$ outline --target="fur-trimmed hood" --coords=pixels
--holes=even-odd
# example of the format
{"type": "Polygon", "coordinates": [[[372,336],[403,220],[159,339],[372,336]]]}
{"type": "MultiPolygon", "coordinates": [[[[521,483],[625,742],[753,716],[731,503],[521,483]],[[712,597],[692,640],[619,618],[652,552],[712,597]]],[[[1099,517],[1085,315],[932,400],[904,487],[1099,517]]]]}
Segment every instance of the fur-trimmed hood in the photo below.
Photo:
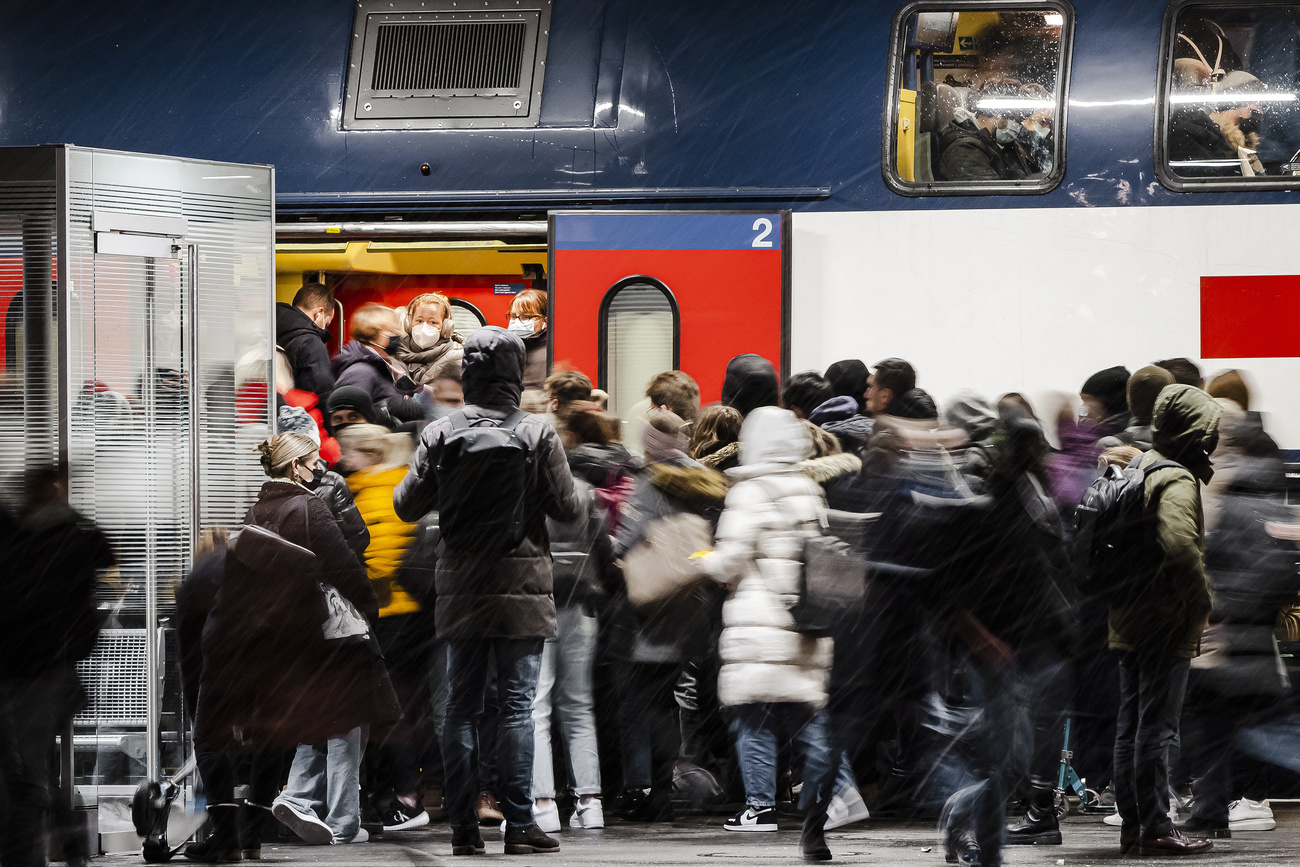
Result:
{"type": "Polygon", "coordinates": [[[710,469],[716,469],[722,464],[733,458],[738,458],[740,450],[740,446],[739,442],[734,442],[723,445],[715,451],[698,459],[699,463],[710,469]]]}
{"type": "Polygon", "coordinates": [[[723,475],[708,467],[685,464],[657,463],[647,466],[646,471],[648,481],[667,496],[695,507],[721,504],[729,491],[727,481],[723,475]]]}
{"type": "Polygon", "coordinates": [[[816,483],[823,486],[837,478],[859,472],[862,466],[862,460],[854,454],[842,453],[802,461],[798,465],[803,472],[816,483]]]}

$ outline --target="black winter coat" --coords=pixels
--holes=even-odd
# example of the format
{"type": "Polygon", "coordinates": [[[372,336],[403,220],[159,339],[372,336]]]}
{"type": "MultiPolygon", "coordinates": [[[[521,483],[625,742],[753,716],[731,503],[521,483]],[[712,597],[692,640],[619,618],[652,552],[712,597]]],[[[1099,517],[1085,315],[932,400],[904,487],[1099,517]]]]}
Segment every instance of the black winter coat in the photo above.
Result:
{"type": "Polygon", "coordinates": [[[363,645],[324,641],[321,627],[325,614],[320,583],[331,584],[373,622],[377,615],[378,605],[364,568],[348,546],[326,504],[303,488],[286,481],[267,481],[249,514],[248,521],[277,531],[282,537],[317,554],[315,573],[272,574],[248,568],[229,555],[200,641],[203,660],[195,724],[195,742],[219,748],[235,739],[252,740],[261,748],[286,748],[302,743],[317,743],[361,725],[377,725],[396,720],[399,708],[382,658],[363,645]]]}
{"type": "Polygon", "coordinates": [[[294,384],[297,389],[314,393],[318,396],[322,407],[326,405],[330,392],[336,387],[327,345],[331,337],[329,332],[316,326],[302,311],[285,302],[278,302],[276,306],[276,342],[285,352],[294,376],[294,384]]]}
{"type": "MultiPolygon", "coordinates": [[[[517,426],[516,433],[531,452],[531,487],[525,506],[525,537],[515,549],[506,553],[453,550],[440,541],[436,579],[435,627],[440,638],[454,640],[497,638],[547,638],[556,636],[552,567],[546,517],[569,522],[577,517],[579,504],[566,458],[555,430],[539,417],[529,415],[517,426]]],[[[466,400],[463,410],[470,421],[487,418],[502,420],[518,409],[525,365],[525,347],[518,337],[499,327],[487,326],[466,340],[462,379],[466,400]]],[[[408,474],[394,491],[394,510],[402,520],[416,522],[438,507],[437,469],[445,437],[453,430],[450,417],[430,423],[423,431],[408,474]]]]}
{"type": "Polygon", "coordinates": [[[950,181],[991,180],[1016,180],[1026,178],[1036,170],[1017,144],[1005,146],[998,144],[993,134],[969,121],[963,122],[954,121],[939,132],[941,151],[938,179],[950,181]]]}
{"type": "Polygon", "coordinates": [[[1169,156],[1171,167],[1175,174],[1185,177],[1239,176],[1241,172],[1237,151],[1229,142],[1216,122],[1204,111],[1194,106],[1176,110],[1171,117],[1169,135],[1169,156]]]}
{"type": "Polygon", "coordinates": [[[618,570],[614,564],[613,547],[604,515],[595,502],[593,486],[584,480],[575,479],[575,488],[579,502],[578,515],[573,521],[563,522],[547,519],[553,563],[554,598],[558,607],[581,605],[595,607],[605,598],[608,590],[617,586],[618,570]]]}
{"type": "Polygon", "coordinates": [[[390,399],[401,400],[415,393],[414,388],[403,392],[398,389],[391,369],[385,361],[362,344],[354,340],[345,345],[334,360],[333,365],[337,388],[348,386],[361,388],[369,395],[376,411],[385,406],[390,399]]]}
{"type": "Polygon", "coordinates": [[[364,519],[360,514],[346,480],[339,473],[327,471],[313,493],[325,502],[332,512],[347,543],[363,564],[364,554],[370,543],[370,535],[364,519]]]}

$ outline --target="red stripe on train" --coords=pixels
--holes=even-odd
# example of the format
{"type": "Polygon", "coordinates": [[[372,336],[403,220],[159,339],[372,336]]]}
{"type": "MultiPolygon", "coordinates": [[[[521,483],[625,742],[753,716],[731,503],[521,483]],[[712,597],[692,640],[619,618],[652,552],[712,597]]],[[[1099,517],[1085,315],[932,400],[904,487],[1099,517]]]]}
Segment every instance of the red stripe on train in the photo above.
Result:
{"type": "Polygon", "coordinates": [[[1201,277],[1201,358],[1271,358],[1300,356],[1300,275],[1267,276],[1201,277]]]}

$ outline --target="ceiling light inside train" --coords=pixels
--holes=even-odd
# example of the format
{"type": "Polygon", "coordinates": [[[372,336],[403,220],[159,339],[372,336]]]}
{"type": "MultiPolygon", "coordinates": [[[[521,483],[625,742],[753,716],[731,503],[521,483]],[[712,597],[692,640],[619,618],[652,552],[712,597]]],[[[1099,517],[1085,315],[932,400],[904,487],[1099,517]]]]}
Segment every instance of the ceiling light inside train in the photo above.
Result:
{"type": "Polygon", "coordinates": [[[1044,17],[1044,21],[1047,26],[1054,27],[1061,27],[1064,23],[1064,16],[1060,13],[1047,13],[1044,17]]]}
{"type": "Polygon", "coordinates": [[[991,97],[979,99],[975,107],[987,110],[1020,110],[1033,111],[1054,109],[1056,104],[1055,100],[1027,99],[1008,97],[991,97]]]}
{"type": "Polygon", "coordinates": [[[1226,94],[1196,93],[1187,93],[1173,94],[1170,98],[1171,103],[1178,104],[1216,104],[1239,105],[1253,103],[1285,103],[1294,102],[1298,99],[1296,93],[1262,92],[1253,93],[1245,92],[1234,92],[1226,94]]]}

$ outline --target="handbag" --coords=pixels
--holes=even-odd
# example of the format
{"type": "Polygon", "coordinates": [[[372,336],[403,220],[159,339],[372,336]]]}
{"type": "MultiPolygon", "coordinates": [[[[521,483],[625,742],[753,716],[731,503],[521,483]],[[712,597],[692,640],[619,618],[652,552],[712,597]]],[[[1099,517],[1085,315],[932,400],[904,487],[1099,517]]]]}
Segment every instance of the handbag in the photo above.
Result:
{"type": "Polygon", "coordinates": [[[645,539],[625,555],[623,569],[629,602],[636,608],[645,610],[670,599],[704,580],[706,576],[699,564],[689,558],[693,553],[712,548],[712,535],[709,523],[703,518],[690,512],[681,512],[654,521],[648,528],[645,539]]]}

